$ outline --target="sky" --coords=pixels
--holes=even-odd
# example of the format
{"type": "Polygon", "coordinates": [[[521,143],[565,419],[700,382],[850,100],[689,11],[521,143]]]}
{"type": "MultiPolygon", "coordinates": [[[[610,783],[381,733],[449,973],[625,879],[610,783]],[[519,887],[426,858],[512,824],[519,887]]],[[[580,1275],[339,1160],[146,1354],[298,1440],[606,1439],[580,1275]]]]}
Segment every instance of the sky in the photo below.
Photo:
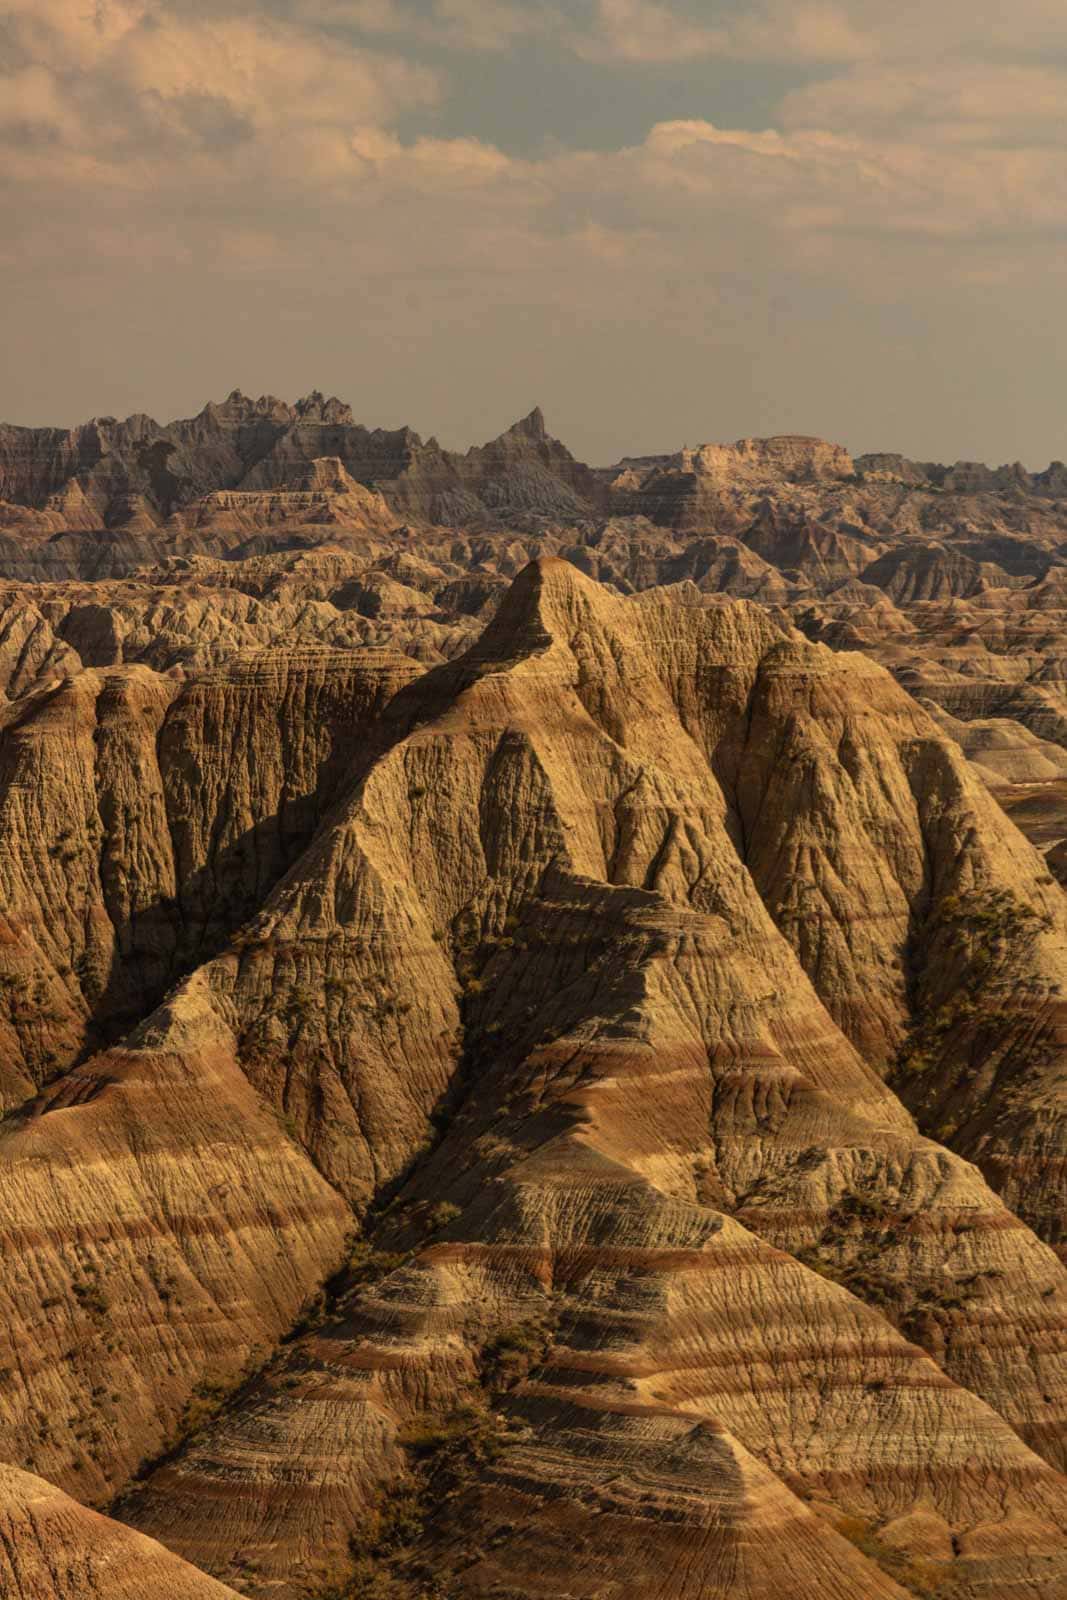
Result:
{"type": "Polygon", "coordinates": [[[492,437],[536,404],[575,454],[596,463],[720,439],[798,431],[928,459],[1045,462],[1067,456],[1067,6],[1054,0],[738,0],[41,0],[0,0],[0,418],[66,427],[92,415],[188,416],[234,388],[293,399],[315,388],[342,396],[366,425],[411,426],[456,448],[492,437]]]}

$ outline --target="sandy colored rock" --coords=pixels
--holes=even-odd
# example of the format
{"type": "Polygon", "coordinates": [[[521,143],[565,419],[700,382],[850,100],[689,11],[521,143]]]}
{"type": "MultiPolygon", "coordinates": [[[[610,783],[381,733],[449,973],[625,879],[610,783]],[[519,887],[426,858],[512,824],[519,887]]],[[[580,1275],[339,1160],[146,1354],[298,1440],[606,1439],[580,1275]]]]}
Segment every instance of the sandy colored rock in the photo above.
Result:
{"type": "Polygon", "coordinates": [[[1060,881],[1067,828],[1067,577],[1062,472],[857,458],[820,439],[740,440],[588,470],[551,437],[539,412],[464,456],[403,430],[364,428],[343,403],[314,393],[296,405],[235,395],[183,423],[102,419],[75,431],[0,429],[0,1252],[0,1339],[14,1354],[0,1388],[2,1558],[27,1596],[236,1594],[295,1600],[351,1588],[389,1600],[455,1596],[942,1595],[1060,1600],[1067,1592],[1067,1100],[1067,920],[1060,881]]]}
{"type": "Polygon", "coordinates": [[[156,1543],[77,1504],[49,1484],[6,1466],[0,1466],[0,1590],[10,1600],[165,1600],[231,1600],[234,1592],[184,1563],[156,1543]]]}
{"type": "MultiPolygon", "coordinates": [[[[531,1488],[529,1537],[578,1479],[556,1406],[561,1398],[624,1418],[636,1404],[712,1420],[802,1498],[908,1541],[901,1517],[923,1496],[957,1541],[988,1531],[951,1573],[965,1595],[1008,1582],[1033,1555],[1023,1592],[1056,1595],[1066,1581],[1067,1486],[1062,1477],[1067,1281],[1054,1253],[1004,1208],[971,1166],[924,1139],[830,1016],[740,857],[738,828],[761,753],[790,734],[778,770],[796,775],[773,814],[807,829],[831,814],[800,758],[823,727],[828,752],[842,746],[842,718],[858,750],[877,757],[887,819],[867,845],[858,814],[847,826],[858,859],[881,860],[896,784],[908,788],[919,832],[888,853],[884,895],[902,902],[893,939],[906,938],[909,851],[940,850],[947,875],[979,868],[970,823],[954,835],[954,816],[985,805],[983,872],[1041,875],[1041,862],[1000,815],[959,754],[881,670],[808,647],[746,604],[708,611],[614,600],[561,562],[536,565],[519,579],[474,653],[403,690],[386,713],[395,735],[347,806],[273,898],[259,936],[300,948],[323,896],[356,919],[371,905],[390,982],[417,1004],[397,1022],[409,1066],[430,1056],[422,1009],[435,991],[455,997],[462,1093],[436,1149],[421,1161],[376,1236],[384,1250],[416,1246],[426,1224],[445,1235],[293,1347],[250,1396],[123,1505],[123,1515],[232,1583],[226,1531],[234,1533],[253,1592],[294,1594],[346,1558],[337,1530],[368,1515],[412,1419],[469,1400],[497,1330],[549,1317],[553,1328],[540,1372],[492,1401],[515,1428],[534,1430],[536,1472],[505,1437],[502,1456],[531,1488]]],[[[394,1017],[388,1008],[333,1034],[384,1083],[394,1017]]],[[[212,976],[239,1012],[260,989],[261,954],[212,976]]],[[[622,1580],[623,1547],[595,1537],[590,1558],[622,1580]]],[[[879,992],[877,946],[863,945],[870,996],[879,992]]],[[[520,1588],[525,1535],[513,1545],[510,1583],[520,1588]]],[[[243,1061],[255,1081],[264,1070],[259,1045],[243,1061]]],[[[301,1100],[303,1138],[319,1137],[301,1100]]],[[[749,818],[749,853],[766,824],[749,818]]]]}

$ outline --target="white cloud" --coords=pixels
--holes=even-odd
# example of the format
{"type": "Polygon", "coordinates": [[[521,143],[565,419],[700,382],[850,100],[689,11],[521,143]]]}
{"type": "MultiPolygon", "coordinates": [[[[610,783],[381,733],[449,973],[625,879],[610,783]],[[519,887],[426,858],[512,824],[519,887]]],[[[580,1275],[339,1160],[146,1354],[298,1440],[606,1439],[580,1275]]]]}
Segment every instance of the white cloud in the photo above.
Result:
{"type": "Polygon", "coordinates": [[[163,103],[191,100],[213,101],[258,128],[286,125],[348,126],[388,120],[410,105],[431,102],[436,96],[436,78],[427,70],[400,60],[342,48],[311,32],[257,19],[236,17],[210,21],[186,22],[168,19],[128,31],[117,45],[109,65],[118,80],[140,97],[151,96],[163,103]]]}
{"type": "Polygon", "coordinates": [[[0,129],[6,127],[24,132],[44,131],[51,135],[62,135],[73,131],[76,125],[54,74],[42,65],[31,65],[0,78],[0,129]]]}
{"type": "Polygon", "coordinates": [[[151,14],[148,0],[34,0],[11,0],[1,16],[12,37],[15,48],[29,57],[43,60],[55,71],[92,68],[122,38],[151,14]]]}
{"type": "Polygon", "coordinates": [[[570,41],[576,52],[591,59],[654,63],[678,61],[698,56],[724,53],[727,41],[727,30],[694,22],[656,0],[598,0],[596,14],[588,28],[571,33],[570,41]]]}
{"type": "MultiPolygon", "coordinates": [[[[902,0],[888,6],[882,0],[840,0],[839,8],[857,37],[863,41],[863,56],[895,61],[909,61],[917,66],[945,60],[985,59],[993,62],[1042,57],[1067,45],[1067,14],[1059,0],[1015,0],[1009,7],[1000,0],[902,0]]],[[[787,20],[789,0],[770,0],[781,22],[787,20]]]]}
{"type": "Polygon", "coordinates": [[[100,0],[94,9],[86,1],[16,0],[8,25],[21,66],[0,81],[0,121],[12,134],[3,159],[9,178],[85,182],[88,169],[120,186],[177,187],[212,161],[233,162],[234,146],[256,146],[263,157],[283,139],[318,130],[321,145],[344,140],[360,127],[387,123],[409,108],[434,104],[441,90],[437,73],[399,57],[358,48],[292,22],[251,14],[201,17],[168,7],[100,0]]]}

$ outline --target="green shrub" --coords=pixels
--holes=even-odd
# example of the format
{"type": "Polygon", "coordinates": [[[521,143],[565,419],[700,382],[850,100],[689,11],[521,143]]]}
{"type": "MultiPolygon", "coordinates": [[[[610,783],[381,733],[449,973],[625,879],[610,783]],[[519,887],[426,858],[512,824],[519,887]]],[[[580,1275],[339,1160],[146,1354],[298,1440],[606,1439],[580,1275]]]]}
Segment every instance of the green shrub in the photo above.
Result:
{"type": "Polygon", "coordinates": [[[428,1232],[438,1232],[446,1227],[461,1215],[461,1208],[452,1202],[442,1201],[433,1206],[431,1210],[426,1214],[425,1223],[428,1232]]]}

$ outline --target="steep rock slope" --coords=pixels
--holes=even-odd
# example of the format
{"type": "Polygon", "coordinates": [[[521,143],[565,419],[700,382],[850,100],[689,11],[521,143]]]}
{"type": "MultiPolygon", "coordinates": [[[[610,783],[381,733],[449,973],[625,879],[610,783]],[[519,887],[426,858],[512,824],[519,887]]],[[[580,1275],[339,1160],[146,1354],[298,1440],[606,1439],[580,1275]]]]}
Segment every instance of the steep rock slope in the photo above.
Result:
{"type": "Polygon", "coordinates": [[[327,528],[332,524],[341,524],[351,531],[382,532],[394,527],[395,519],[381,494],[369,490],[352,478],[338,457],[313,457],[303,468],[289,470],[278,487],[265,492],[247,488],[217,490],[192,502],[186,510],[176,512],[170,524],[171,529],[209,530],[212,535],[229,534],[247,537],[277,527],[293,530],[302,527],[327,528]]]}
{"type": "Polygon", "coordinates": [[[159,1545],[80,1506],[47,1483],[0,1464],[0,1590],[8,1600],[228,1600],[233,1600],[233,1591],[186,1564],[159,1545]]]}
{"type": "Polygon", "coordinates": [[[634,1594],[1063,1596],[1067,1441],[1067,1126],[1067,933],[1058,883],[1067,828],[1064,474],[860,458],[813,439],[746,440],[588,473],[531,417],[463,457],[409,432],[360,429],[346,406],[314,394],[296,407],[235,396],[184,424],[101,421],[73,434],[0,432],[0,570],[35,580],[4,583],[0,613],[0,1341],[14,1353],[0,1387],[0,1455],[129,1520],[229,1587],[175,1566],[12,1470],[0,1482],[24,1588],[45,1600],[131,1562],[130,1595],[232,1592],[288,1600],[345,1588],[379,1597],[634,1594]],[[44,1496],[71,1563],[38,1564],[44,1496]]]}
{"type": "Polygon", "coordinates": [[[779,436],[767,439],[742,439],[732,445],[710,444],[663,457],[626,460],[605,472],[612,509],[646,515],[653,521],[682,529],[704,529],[715,516],[727,518],[739,495],[757,495],[771,484],[845,481],[854,476],[854,464],[844,448],[807,436],[779,436]]]}
{"type": "Polygon", "coordinates": [[[272,396],[251,401],[235,390],[220,406],[210,402],[196,418],[163,426],[141,413],[123,420],[100,417],[72,430],[0,427],[0,497],[23,505],[52,505],[72,516],[70,527],[102,527],[140,507],[156,518],[169,512],[175,505],[216,488],[235,485],[261,455],[265,454],[293,422],[294,410],[272,396]]]}
{"type": "Polygon", "coordinates": [[[82,664],[75,650],[56,635],[49,621],[32,601],[18,594],[9,594],[0,598],[0,698],[15,698],[29,691],[40,682],[71,676],[79,670],[82,664]]]}
{"type": "Polygon", "coordinates": [[[938,544],[906,546],[886,553],[863,569],[862,581],[882,588],[898,605],[921,601],[940,601],[957,596],[973,596],[988,588],[1001,586],[1007,583],[1007,575],[993,563],[973,561],[959,552],[938,544]]]}
{"type": "Polygon", "coordinates": [[[223,669],[188,682],[141,667],[83,672],[12,703],[0,716],[0,927],[0,1034],[5,1044],[0,1106],[17,1104],[31,1085],[48,1081],[91,1046],[116,1037],[156,1003],[170,982],[221,946],[305,847],[350,772],[368,727],[381,707],[418,668],[395,652],[292,650],[239,654],[223,669]]]}
{"type": "MultiPolygon", "coordinates": [[[[570,1593],[572,1564],[552,1508],[574,1495],[608,1513],[582,1529],[586,1561],[614,1584],[633,1576],[628,1540],[618,1534],[620,1484],[635,1480],[669,1524],[710,1515],[707,1501],[687,1512],[693,1480],[715,1458],[714,1495],[747,1474],[754,1519],[739,1545],[752,1551],[782,1516],[825,1592],[895,1592],[878,1571],[928,1560],[964,1594],[1060,1595],[1067,1581],[1067,1484],[1059,1473],[1067,1412],[1067,1280],[1058,1261],[961,1160],[926,1140],[835,1024],[757,890],[756,856],[765,829],[775,860],[791,842],[749,811],[770,718],[787,767],[836,755],[857,794],[842,834],[858,869],[889,859],[870,889],[877,932],[870,959],[908,932],[909,828],[885,843],[910,771],[916,829],[945,876],[925,891],[947,896],[961,871],[1038,875],[1039,863],[935,729],[882,672],[809,648],[748,605],[702,610],[614,601],[563,563],[547,562],[523,573],[474,652],[402,691],[387,710],[388,746],[241,943],[197,978],[227,1015],[248,1016],[271,993],[271,1029],[244,1038],[242,1070],[291,1112],[307,1148],[360,1205],[379,1175],[352,1162],[361,1130],[369,1159],[382,1142],[380,1095],[452,1081],[443,1136],[372,1231],[387,1275],[363,1289],[358,1267],[338,1317],[300,1339],[226,1415],[123,1506],[123,1514],[247,1592],[291,1595],[343,1568],[350,1534],[368,1519],[425,1415],[491,1401],[504,1433],[459,1483],[460,1504],[503,1504],[491,1557],[424,1517],[419,1549],[430,1564],[452,1539],[460,1593],[492,1583],[570,1593]],[[868,1530],[865,1554],[821,1533],[763,1475],[769,1471],[830,1520],[847,1514],[868,1530]],[[278,989],[299,980],[306,1010],[281,1064],[273,1054],[278,989]],[[488,1370],[520,1328],[539,1360],[521,1382],[496,1384],[488,1370]],[[335,1145],[317,1105],[347,1117],[342,1088],[359,1124],[335,1145]],[[985,805],[980,827],[957,827],[958,808],[985,805]],[[679,1441],[666,1474],[663,1439],[679,1441]]],[[[750,1586],[770,1578],[727,1541],[692,1571],[714,1593],[736,1569],[750,1586]]],[[[782,798],[802,832],[829,817],[827,794],[810,776],[782,798]]],[[[171,1047],[166,1017],[148,1030],[153,1050],[171,1047]]],[[[649,1567],[639,1592],[660,1592],[649,1567]]]]}
{"type": "Polygon", "coordinates": [[[1052,782],[1067,776],[1067,750],[1058,744],[1038,738],[1020,723],[1010,718],[975,718],[969,721],[957,720],[932,701],[926,701],[924,707],[943,730],[958,743],[988,785],[993,788],[1005,785],[1052,782]]]}
{"type": "Polygon", "coordinates": [[[200,1397],[229,1387],[265,1359],[316,1286],[340,1259],[351,1216],[293,1143],[232,1064],[229,1038],[206,997],[188,990],[171,1012],[172,1036],[196,1042],[184,1055],[125,1048],[96,1058],[0,1126],[0,1166],[4,1175],[0,1236],[5,1268],[0,1289],[0,1339],[10,1361],[0,1397],[0,1454],[97,1503],[110,1497],[138,1467],[181,1438],[200,1397]]]}

